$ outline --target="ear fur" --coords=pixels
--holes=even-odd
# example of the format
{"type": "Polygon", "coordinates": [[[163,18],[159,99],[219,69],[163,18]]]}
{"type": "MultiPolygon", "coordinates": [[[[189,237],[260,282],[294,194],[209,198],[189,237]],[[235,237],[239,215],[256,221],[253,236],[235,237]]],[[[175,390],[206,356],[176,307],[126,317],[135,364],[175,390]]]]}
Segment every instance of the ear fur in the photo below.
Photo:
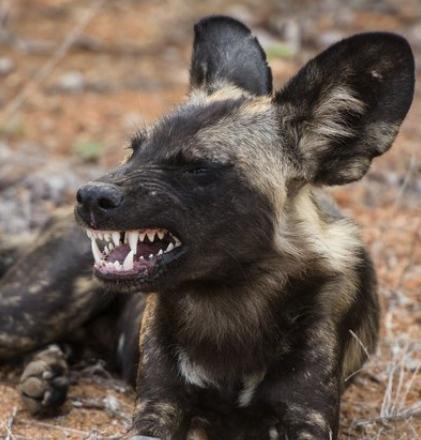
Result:
{"type": "Polygon", "coordinates": [[[211,16],[203,19],[196,24],[194,29],[195,34],[190,72],[191,89],[202,88],[210,94],[224,85],[234,85],[254,95],[267,95],[272,93],[272,76],[270,68],[267,64],[265,53],[257,40],[246,26],[233,18],[222,16],[211,16]]]}
{"type": "Polygon", "coordinates": [[[318,184],[344,184],[361,178],[367,171],[373,158],[387,151],[393,142],[412,102],[414,90],[414,58],[409,45],[405,39],[395,34],[378,32],[355,35],[332,46],[313,59],[300,70],[275,97],[274,101],[279,107],[282,131],[288,137],[296,164],[305,180],[318,184]]]}

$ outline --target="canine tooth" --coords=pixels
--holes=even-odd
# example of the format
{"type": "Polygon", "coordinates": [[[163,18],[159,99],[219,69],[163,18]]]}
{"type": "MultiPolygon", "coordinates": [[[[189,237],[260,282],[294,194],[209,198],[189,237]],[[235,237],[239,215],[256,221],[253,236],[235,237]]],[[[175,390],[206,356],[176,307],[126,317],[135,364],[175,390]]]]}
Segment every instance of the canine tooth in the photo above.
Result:
{"type": "Polygon", "coordinates": [[[92,239],[91,242],[91,247],[94,258],[96,263],[98,264],[100,263],[102,259],[102,255],[100,250],[99,249],[95,239],[92,239]]]}
{"type": "Polygon", "coordinates": [[[154,230],[148,230],[146,233],[148,237],[150,242],[152,243],[155,239],[155,235],[156,231],[154,230]]]}
{"type": "Polygon", "coordinates": [[[148,260],[150,260],[155,256],[152,254],[150,254],[148,258],[150,259],[148,260]]]}
{"type": "Polygon", "coordinates": [[[134,265],[134,253],[131,251],[126,257],[123,265],[125,270],[132,270],[134,265]]]}
{"type": "Polygon", "coordinates": [[[181,246],[181,242],[180,241],[177,237],[174,237],[175,243],[175,247],[177,247],[181,246]]]}
{"type": "Polygon", "coordinates": [[[172,243],[170,243],[165,251],[165,252],[169,252],[173,250],[174,248],[174,244],[172,243]]]}
{"type": "Polygon", "coordinates": [[[111,234],[113,243],[116,247],[119,246],[120,242],[120,233],[117,231],[113,231],[111,234]]]}
{"type": "Polygon", "coordinates": [[[118,262],[120,261],[115,261],[114,264],[114,268],[119,271],[122,270],[122,267],[120,263],[118,262]]]}
{"type": "Polygon", "coordinates": [[[165,235],[165,231],[163,230],[158,230],[157,233],[159,239],[161,240],[163,239],[165,235]]]}
{"type": "Polygon", "coordinates": [[[127,236],[128,234],[128,241],[131,251],[133,251],[134,254],[136,254],[137,250],[138,235],[139,235],[138,231],[131,231],[126,233],[127,236]]]}
{"type": "Polygon", "coordinates": [[[87,228],[86,233],[89,239],[90,238],[91,240],[92,236],[93,238],[92,231],[88,229],[87,228]]]}
{"type": "Polygon", "coordinates": [[[134,252],[132,251],[130,251],[127,255],[123,263],[123,270],[132,270],[133,268],[133,262],[134,252]]]}
{"type": "Polygon", "coordinates": [[[157,255],[162,255],[163,254],[163,250],[161,249],[159,250],[157,255]]]}
{"type": "Polygon", "coordinates": [[[142,254],[140,257],[141,260],[144,260],[144,256],[142,254]]]}
{"type": "Polygon", "coordinates": [[[103,237],[104,235],[104,240],[106,241],[110,241],[111,239],[111,233],[109,232],[104,232],[103,237]]]}
{"type": "Polygon", "coordinates": [[[143,242],[145,238],[146,232],[139,232],[139,239],[142,243],[143,242]]]}

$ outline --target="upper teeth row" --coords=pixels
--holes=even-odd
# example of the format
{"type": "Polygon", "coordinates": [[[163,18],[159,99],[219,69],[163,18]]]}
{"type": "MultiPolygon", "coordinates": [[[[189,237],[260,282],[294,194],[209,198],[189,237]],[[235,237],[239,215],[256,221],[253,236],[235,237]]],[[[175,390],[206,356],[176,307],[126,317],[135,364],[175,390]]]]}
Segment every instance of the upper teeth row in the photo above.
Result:
{"type": "MultiPolygon", "coordinates": [[[[142,243],[147,236],[149,240],[152,244],[156,239],[162,240],[168,231],[161,229],[145,229],[147,230],[129,231],[124,232],[124,242],[132,243],[136,243],[139,239],[142,243]]],[[[94,238],[105,241],[113,241],[116,247],[120,244],[120,231],[101,231],[89,229],[86,231],[89,238],[94,238]]],[[[178,239],[173,236],[174,240],[178,241],[178,239]]]]}
{"type": "MultiPolygon", "coordinates": [[[[133,258],[137,251],[137,246],[138,240],[144,242],[146,235],[151,243],[158,237],[161,241],[167,232],[166,230],[158,229],[147,229],[149,230],[137,231],[128,231],[124,232],[124,242],[129,244],[131,250],[124,261],[124,268],[128,270],[133,269],[133,258]]],[[[104,247],[105,256],[109,254],[113,248],[120,245],[120,232],[116,231],[99,231],[87,229],[86,232],[91,241],[92,252],[97,264],[101,262],[103,255],[98,246],[96,239],[102,240],[110,243],[104,247]]],[[[181,245],[179,239],[170,233],[171,236],[175,243],[170,242],[164,252],[161,248],[157,255],[161,255],[164,253],[170,252],[175,248],[181,245]]]]}

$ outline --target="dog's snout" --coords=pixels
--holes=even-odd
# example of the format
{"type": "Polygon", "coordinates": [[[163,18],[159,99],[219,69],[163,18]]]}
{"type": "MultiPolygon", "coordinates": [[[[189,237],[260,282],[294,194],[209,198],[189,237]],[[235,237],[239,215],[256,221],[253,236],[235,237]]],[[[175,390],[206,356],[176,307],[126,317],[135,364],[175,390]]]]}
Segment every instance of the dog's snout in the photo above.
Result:
{"type": "Polygon", "coordinates": [[[93,210],[98,210],[107,211],[116,208],[121,205],[123,198],[123,192],[117,187],[115,185],[103,183],[90,183],[83,186],[77,191],[76,198],[79,205],[86,209],[93,210]]]}

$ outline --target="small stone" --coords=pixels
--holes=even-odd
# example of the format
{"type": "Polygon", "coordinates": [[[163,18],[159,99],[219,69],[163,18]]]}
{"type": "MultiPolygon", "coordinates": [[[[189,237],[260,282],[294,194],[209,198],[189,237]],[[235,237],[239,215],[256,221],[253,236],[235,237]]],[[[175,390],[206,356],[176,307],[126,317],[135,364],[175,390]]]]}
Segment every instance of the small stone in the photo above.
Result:
{"type": "Polygon", "coordinates": [[[6,75],[10,73],[10,72],[14,70],[15,66],[14,62],[10,58],[4,57],[0,57],[0,75],[6,75]]]}
{"type": "Polygon", "coordinates": [[[81,72],[75,71],[69,71],[60,76],[55,86],[60,90],[67,92],[78,92],[83,91],[86,85],[86,81],[84,76],[81,72]]]}

